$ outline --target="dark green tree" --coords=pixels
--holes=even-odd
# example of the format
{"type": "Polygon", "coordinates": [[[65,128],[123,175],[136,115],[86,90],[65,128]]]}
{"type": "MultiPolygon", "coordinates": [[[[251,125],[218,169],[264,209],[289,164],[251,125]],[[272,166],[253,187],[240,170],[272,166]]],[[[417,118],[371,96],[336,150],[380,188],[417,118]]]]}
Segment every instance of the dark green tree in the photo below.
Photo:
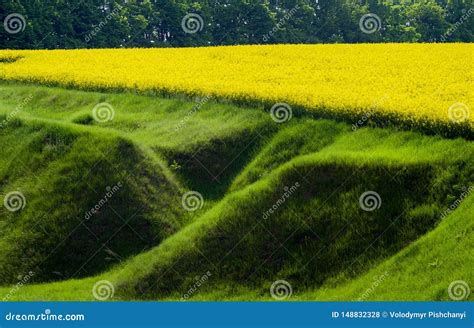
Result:
{"type": "Polygon", "coordinates": [[[435,0],[413,1],[395,0],[391,1],[373,0],[200,0],[3,0],[0,4],[0,18],[4,24],[0,30],[0,47],[16,49],[22,48],[35,49],[119,47],[171,47],[242,44],[368,42],[473,42],[474,10],[471,0],[435,0]],[[379,28],[368,34],[360,28],[361,18],[369,13],[379,18],[379,28]]]}

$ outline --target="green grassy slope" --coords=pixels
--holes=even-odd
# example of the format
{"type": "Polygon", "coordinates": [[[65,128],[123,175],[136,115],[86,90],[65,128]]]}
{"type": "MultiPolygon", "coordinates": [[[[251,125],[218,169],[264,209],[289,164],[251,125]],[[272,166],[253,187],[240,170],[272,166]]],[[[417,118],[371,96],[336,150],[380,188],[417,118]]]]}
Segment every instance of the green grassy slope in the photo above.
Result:
{"type": "MultiPolygon", "coordinates": [[[[455,253],[449,251],[452,241],[446,233],[459,226],[450,223],[472,219],[472,196],[437,227],[441,214],[474,180],[472,143],[461,139],[450,140],[390,129],[363,128],[353,132],[347,124],[297,117],[284,124],[275,124],[265,112],[206,101],[195,103],[178,100],[71,91],[54,88],[1,84],[0,89],[0,113],[6,119],[26,97],[33,97],[1,131],[1,142],[7,146],[1,150],[1,194],[16,188],[24,191],[28,204],[20,213],[1,212],[0,246],[9,254],[14,251],[24,254],[41,240],[48,241],[24,265],[5,256],[7,267],[4,284],[14,282],[13,270],[26,272],[36,265],[43,269],[35,277],[38,281],[64,279],[103,273],[86,279],[26,286],[15,292],[10,299],[92,299],[91,288],[99,279],[107,279],[115,285],[115,299],[179,299],[199,277],[209,272],[210,278],[193,296],[197,299],[246,299],[269,298],[268,288],[277,278],[290,281],[298,299],[358,299],[360,291],[370,287],[372,277],[388,271],[387,281],[401,281],[398,291],[381,288],[366,299],[442,299],[451,278],[473,281],[467,265],[454,270],[455,263],[461,262],[472,243],[472,226],[465,224],[455,253]],[[39,262],[47,251],[73,227],[68,222],[80,223],[80,216],[97,202],[104,187],[125,177],[127,189],[111,198],[110,205],[117,213],[101,210],[100,220],[88,220],[89,229],[110,233],[108,221],[114,222],[115,214],[129,219],[133,211],[143,207],[143,213],[135,223],[138,234],[129,233],[121,236],[109,251],[122,247],[120,260],[104,261],[104,257],[96,256],[80,274],[56,269],[68,255],[80,265],[85,258],[70,255],[78,253],[88,258],[90,254],[74,248],[84,243],[92,250],[104,242],[81,235],[68,241],[48,267],[39,262]],[[182,210],[180,195],[191,188],[204,194],[204,208],[191,213],[182,210]],[[114,121],[103,123],[95,122],[90,113],[95,104],[105,101],[115,105],[114,121]],[[381,199],[381,207],[371,212],[362,210],[358,199],[365,191],[376,191],[381,199]],[[53,234],[39,233],[31,213],[46,213],[51,206],[54,210],[45,220],[53,234]],[[426,261],[436,254],[451,255],[450,261],[434,260],[430,266],[441,271],[423,278],[426,261]],[[425,288],[411,288],[417,280],[423,281],[425,288]],[[14,164],[19,160],[25,164],[20,168],[14,164]],[[29,230],[32,236],[18,237],[29,230]],[[137,235],[150,236],[142,242],[137,235]],[[438,284],[429,283],[438,276],[438,284]],[[122,261],[142,250],[141,254],[122,261]],[[77,189],[69,186],[78,181],[77,189]],[[133,170],[140,162],[140,170],[133,170]]],[[[8,286],[0,289],[0,295],[8,293],[8,286]]]]}
{"type": "Polygon", "coordinates": [[[29,118],[33,117],[75,123],[99,129],[119,131],[122,136],[131,138],[140,145],[157,151],[171,163],[176,162],[173,168],[180,179],[209,198],[218,198],[227,188],[234,176],[245,164],[264,138],[276,131],[277,125],[262,111],[248,108],[244,109],[229,105],[213,102],[209,99],[196,98],[193,102],[173,99],[165,99],[124,94],[108,94],[89,92],[77,92],[56,88],[50,88],[2,83],[0,87],[0,113],[8,114],[16,111],[20,104],[26,103],[15,116],[29,118]],[[106,102],[113,108],[114,116],[113,120],[104,122],[96,122],[91,115],[95,105],[106,102]]]}
{"type": "Polygon", "coordinates": [[[107,134],[92,134],[79,128],[49,123],[16,121],[0,131],[2,141],[0,173],[1,177],[0,194],[5,195],[13,191],[22,193],[26,203],[25,208],[19,211],[9,211],[5,206],[1,206],[0,273],[2,283],[14,282],[19,273],[34,270],[36,281],[54,280],[89,275],[99,272],[119,261],[153,246],[182,227],[186,217],[179,206],[180,190],[164,172],[159,163],[151,161],[130,141],[119,136],[107,134]]]}
{"type": "MultiPolygon", "coordinates": [[[[472,285],[474,277],[471,269],[474,264],[472,253],[474,245],[474,195],[470,195],[455,211],[439,224],[436,228],[402,250],[359,277],[340,281],[336,279],[330,280],[317,289],[309,290],[296,290],[290,300],[316,300],[335,301],[348,300],[377,301],[396,300],[409,301],[413,300],[422,301],[429,301],[438,300],[449,301],[448,287],[453,281],[462,280],[472,285]]],[[[197,294],[194,300],[218,300],[222,299],[237,300],[261,300],[270,299],[267,289],[254,290],[242,285],[230,284],[218,286],[212,290],[197,294]]],[[[467,300],[474,300],[474,296],[471,292],[467,300]]]]}
{"type": "MultiPolygon", "coordinates": [[[[358,279],[349,283],[340,285],[336,288],[329,286],[320,290],[301,295],[302,298],[327,299],[335,300],[348,299],[359,299],[366,293],[369,288],[373,288],[366,298],[372,300],[450,300],[447,290],[450,283],[459,280],[465,281],[472,286],[474,276],[472,270],[474,263],[472,252],[474,245],[474,195],[471,195],[450,215],[443,220],[436,229],[388,260],[358,279]],[[379,284],[373,285],[379,279],[379,284]]],[[[470,294],[469,300],[474,300],[474,295],[470,294]]]]}
{"type": "MultiPolygon", "coordinates": [[[[270,283],[280,277],[295,281],[295,285],[302,289],[322,284],[325,280],[344,272],[350,279],[382,258],[392,254],[432,227],[438,219],[443,205],[449,203],[448,198],[461,190],[445,190],[446,186],[465,185],[473,178],[472,167],[466,170],[464,160],[450,157],[445,164],[438,160],[452,152],[442,140],[419,139],[418,135],[402,134],[408,147],[391,148],[391,158],[382,156],[375,151],[357,154],[352,144],[343,137],[331,146],[341,150],[323,152],[296,158],[278,169],[266,179],[260,180],[247,188],[231,194],[194,224],[176,234],[150,253],[135,258],[123,271],[117,282],[124,290],[125,295],[155,298],[177,291],[176,296],[185,292],[191,282],[179,279],[185,273],[199,275],[215,269],[214,281],[207,284],[208,289],[213,284],[243,283],[251,288],[270,283]],[[366,213],[359,208],[358,196],[367,189],[379,191],[383,202],[379,212],[366,213]],[[274,213],[265,218],[265,213],[282,198],[286,188],[299,182],[300,186],[274,213]],[[432,150],[417,158],[413,156],[413,149],[422,145],[432,150]],[[150,263],[147,267],[137,265],[139,263],[150,263]],[[345,149],[347,156],[342,156],[345,149]]],[[[361,132],[367,142],[378,142],[378,148],[388,151],[395,142],[391,137],[384,143],[382,136],[385,132],[370,130],[361,132]]],[[[471,148],[467,146],[465,155],[473,154],[471,148]]]]}
{"type": "MultiPolygon", "coordinates": [[[[463,204],[431,232],[427,234],[392,257],[381,263],[368,272],[357,278],[341,282],[330,281],[315,290],[303,290],[295,288],[292,296],[289,300],[367,300],[441,300],[450,301],[447,290],[450,283],[457,280],[463,280],[471,284],[474,278],[471,270],[473,263],[471,253],[474,245],[473,230],[474,196],[469,196],[463,204]]],[[[10,300],[94,300],[91,292],[92,286],[103,277],[93,277],[80,280],[72,280],[44,285],[34,285],[24,286],[14,293],[10,300]]],[[[254,288],[229,282],[220,284],[215,284],[212,289],[206,288],[196,293],[192,299],[197,301],[212,300],[272,300],[268,291],[269,285],[254,288]]],[[[0,295],[4,295],[11,291],[10,287],[0,288],[0,295]]],[[[181,295],[164,298],[171,300],[182,297],[181,295]]],[[[474,297],[471,293],[468,299],[472,301],[474,297]]],[[[102,276],[110,278],[110,273],[102,276]]],[[[120,299],[116,295],[113,299],[120,299]]]]}

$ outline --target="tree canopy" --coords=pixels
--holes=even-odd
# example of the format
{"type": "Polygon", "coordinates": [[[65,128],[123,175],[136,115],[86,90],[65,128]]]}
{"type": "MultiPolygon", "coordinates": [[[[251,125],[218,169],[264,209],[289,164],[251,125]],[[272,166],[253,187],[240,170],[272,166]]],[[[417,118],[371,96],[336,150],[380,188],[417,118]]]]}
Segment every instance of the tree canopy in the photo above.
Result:
{"type": "Polygon", "coordinates": [[[218,45],[290,43],[342,43],[377,42],[473,42],[474,12],[472,1],[450,0],[426,0],[422,1],[386,0],[204,0],[197,1],[187,0],[2,0],[0,11],[3,26],[0,30],[0,48],[20,49],[89,48],[128,47],[172,47],[218,45]]]}

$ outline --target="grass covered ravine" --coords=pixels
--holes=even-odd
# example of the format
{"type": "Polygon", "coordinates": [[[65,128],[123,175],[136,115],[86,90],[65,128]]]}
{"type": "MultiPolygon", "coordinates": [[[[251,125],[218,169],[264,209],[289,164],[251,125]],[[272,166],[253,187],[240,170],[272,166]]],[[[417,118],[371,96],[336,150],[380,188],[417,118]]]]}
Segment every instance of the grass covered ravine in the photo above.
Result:
{"type": "Polygon", "coordinates": [[[128,93],[108,93],[77,91],[51,87],[1,82],[0,87],[0,194],[4,197],[15,190],[24,197],[22,208],[12,211],[2,206],[0,215],[0,296],[9,300],[94,300],[93,288],[99,281],[107,281],[113,288],[113,300],[271,300],[270,287],[274,282],[283,280],[292,286],[291,300],[447,300],[450,282],[461,280],[473,285],[473,265],[474,147],[471,141],[463,138],[451,139],[388,127],[359,126],[301,115],[277,124],[269,113],[260,109],[216,102],[209,98],[184,99],[141,96],[128,93]],[[99,104],[108,104],[114,117],[99,121],[92,110],[99,104]],[[195,195],[188,203],[185,195],[195,195]]]}

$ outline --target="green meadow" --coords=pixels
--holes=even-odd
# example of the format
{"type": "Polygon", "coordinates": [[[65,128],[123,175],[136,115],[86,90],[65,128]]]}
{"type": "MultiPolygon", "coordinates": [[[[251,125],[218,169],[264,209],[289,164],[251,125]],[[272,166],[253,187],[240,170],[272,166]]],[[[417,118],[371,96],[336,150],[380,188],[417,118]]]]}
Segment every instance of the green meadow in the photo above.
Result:
{"type": "Polygon", "coordinates": [[[449,139],[391,127],[377,128],[369,121],[361,127],[349,122],[320,119],[300,113],[283,123],[276,123],[264,108],[249,108],[205,98],[164,98],[123,93],[87,92],[53,87],[1,82],[0,90],[0,196],[18,190],[24,197],[21,209],[11,211],[5,205],[0,208],[0,297],[9,300],[95,300],[93,290],[98,282],[106,281],[113,290],[107,300],[275,300],[270,291],[275,282],[284,281],[288,300],[451,300],[448,290],[454,281],[463,281],[472,286],[474,282],[472,250],[474,246],[474,148],[472,141],[461,138],[449,139]],[[94,118],[93,107],[107,103],[113,117],[103,121],[94,118]]]}

